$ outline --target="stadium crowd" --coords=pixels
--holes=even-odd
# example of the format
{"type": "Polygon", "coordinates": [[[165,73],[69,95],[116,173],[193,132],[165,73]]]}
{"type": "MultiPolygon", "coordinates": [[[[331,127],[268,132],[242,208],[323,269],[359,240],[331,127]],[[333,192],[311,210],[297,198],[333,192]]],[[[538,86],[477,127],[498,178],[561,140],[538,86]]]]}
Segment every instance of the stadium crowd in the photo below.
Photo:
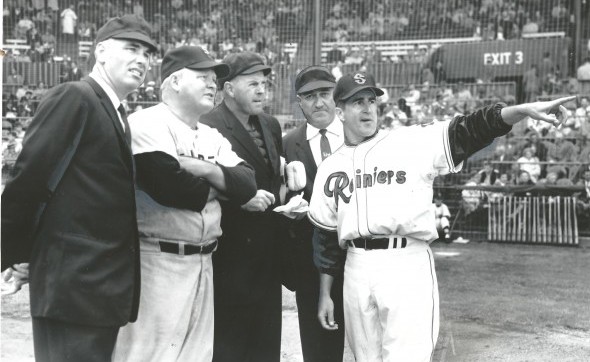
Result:
{"type": "MultiPolygon", "coordinates": [[[[32,1],[6,0],[3,9],[3,27],[5,39],[24,39],[30,47],[27,54],[31,61],[51,61],[57,53],[57,39],[61,42],[92,41],[98,26],[110,18],[125,13],[132,13],[145,17],[153,26],[161,57],[168,49],[184,45],[198,45],[207,47],[214,57],[221,59],[228,53],[237,50],[252,50],[263,54],[271,65],[276,62],[289,63],[289,56],[282,48],[282,43],[296,41],[305,30],[311,9],[306,9],[303,0],[283,0],[278,2],[267,0],[246,1],[214,0],[176,0],[165,2],[143,0],[109,1],[32,1]]],[[[408,1],[397,0],[353,1],[331,0],[321,3],[325,8],[324,41],[362,41],[465,37],[475,36],[484,40],[498,40],[519,38],[522,34],[552,31],[567,30],[570,14],[565,1],[557,0],[548,5],[532,0],[496,0],[460,1],[454,0],[436,1],[430,0],[408,1]]],[[[418,54],[409,54],[407,61],[419,61],[425,49],[418,54]]],[[[349,54],[350,58],[363,57],[363,54],[349,54]]]]}

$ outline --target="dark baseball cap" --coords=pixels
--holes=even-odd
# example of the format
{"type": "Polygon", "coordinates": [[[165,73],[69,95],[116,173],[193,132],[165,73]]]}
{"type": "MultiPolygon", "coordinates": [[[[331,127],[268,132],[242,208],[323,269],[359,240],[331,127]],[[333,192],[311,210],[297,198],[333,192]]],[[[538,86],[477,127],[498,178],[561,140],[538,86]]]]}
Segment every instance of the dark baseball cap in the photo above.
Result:
{"type": "Polygon", "coordinates": [[[202,70],[213,69],[219,79],[225,77],[229,74],[230,69],[228,65],[223,63],[219,63],[212,59],[208,53],[204,49],[199,46],[182,46],[169,50],[163,57],[161,69],[161,77],[162,81],[175,72],[181,69],[185,68],[197,70],[202,70]]]}
{"type": "Polygon", "coordinates": [[[295,80],[295,89],[298,95],[318,89],[327,88],[334,88],[336,84],[336,81],[334,77],[327,68],[320,66],[311,66],[306,68],[305,68],[298,73],[295,80]]]}
{"type": "Polygon", "coordinates": [[[345,101],[346,100],[355,94],[365,89],[370,89],[375,92],[376,96],[380,96],[385,93],[375,85],[375,80],[371,74],[364,72],[356,72],[354,73],[346,74],[339,79],[336,85],[333,95],[334,101],[337,102],[341,100],[345,101]]]}
{"type": "Polygon", "coordinates": [[[139,41],[150,47],[151,51],[156,51],[157,47],[156,43],[151,37],[152,30],[149,24],[142,18],[136,15],[123,15],[123,16],[111,19],[98,30],[96,38],[96,43],[98,43],[111,38],[118,39],[127,39],[139,41]]]}
{"type": "Polygon", "coordinates": [[[223,63],[227,64],[230,68],[230,73],[219,81],[223,82],[230,81],[238,75],[247,75],[262,71],[265,76],[271,72],[271,67],[265,64],[263,57],[256,53],[245,51],[246,52],[231,53],[223,59],[223,63]]]}

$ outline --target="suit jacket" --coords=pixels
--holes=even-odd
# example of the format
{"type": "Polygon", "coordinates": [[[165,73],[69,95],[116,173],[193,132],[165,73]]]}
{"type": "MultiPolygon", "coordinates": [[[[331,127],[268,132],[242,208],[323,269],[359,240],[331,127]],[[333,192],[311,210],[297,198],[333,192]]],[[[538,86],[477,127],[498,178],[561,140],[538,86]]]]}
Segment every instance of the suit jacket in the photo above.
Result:
{"type": "Polygon", "coordinates": [[[2,270],[15,263],[30,262],[30,278],[31,312],[33,317],[43,317],[85,325],[102,326],[120,326],[136,318],[139,299],[139,275],[137,226],[135,205],[133,161],[130,146],[125,142],[124,132],[115,109],[103,89],[92,78],[64,84],[51,88],[40,104],[23,142],[23,148],[16,162],[12,177],[2,195],[2,270]],[[83,117],[86,121],[78,148],[54,193],[49,194],[46,184],[81,124],[83,117]],[[47,201],[47,206],[36,231],[32,231],[34,214],[42,201],[47,201]]]}
{"type": "MultiPolygon", "coordinates": [[[[311,289],[318,288],[318,282],[319,274],[313,263],[313,248],[312,244],[313,226],[306,217],[300,220],[292,221],[289,225],[287,232],[289,240],[286,247],[290,249],[291,263],[290,267],[294,268],[294,271],[289,274],[294,276],[292,281],[295,289],[299,291],[303,288],[307,288],[311,289]]],[[[307,122],[305,122],[286,135],[283,140],[283,148],[285,160],[288,163],[294,161],[301,161],[304,165],[306,173],[306,184],[303,190],[303,198],[309,202],[313,191],[313,186],[317,171],[317,167],[308,141],[306,132],[307,128],[307,122]]],[[[290,191],[287,195],[287,200],[294,195],[302,191],[294,193],[290,191]]]]}
{"type": "Polygon", "coordinates": [[[253,303],[263,298],[274,288],[280,288],[280,260],[281,244],[278,234],[280,216],[271,210],[279,204],[279,190],[281,185],[280,168],[280,153],[282,148],[281,127],[274,117],[264,114],[258,116],[264,141],[271,165],[267,165],[261,153],[245,128],[223,102],[208,114],[201,117],[200,122],[215,128],[230,142],[235,153],[254,168],[257,188],[271,192],[277,201],[264,212],[250,212],[242,210],[239,205],[231,202],[222,202],[222,216],[221,225],[223,233],[217,250],[213,256],[216,303],[240,304],[253,303]]]}

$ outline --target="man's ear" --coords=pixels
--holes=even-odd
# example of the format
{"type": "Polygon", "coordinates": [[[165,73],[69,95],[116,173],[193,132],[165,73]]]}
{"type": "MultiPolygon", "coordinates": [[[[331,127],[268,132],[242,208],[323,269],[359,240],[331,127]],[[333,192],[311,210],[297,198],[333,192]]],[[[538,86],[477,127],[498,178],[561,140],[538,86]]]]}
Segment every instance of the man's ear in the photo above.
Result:
{"type": "Polygon", "coordinates": [[[235,94],[234,84],[229,81],[227,81],[223,84],[222,88],[229,97],[234,98],[235,94]]]}
{"type": "Polygon", "coordinates": [[[172,74],[170,80],[170,87],[177,93],[178,93],[180,89],[180,84],[179,86],[181,75],[177,73],[176,74],[172,74]]]}
{"type": "Polygon", "coordinates": [[[335,108],[335,113],[337,117],[338,117],[341,122],[344,122],[344,112],[342,108],[338,107],[335,108]]]}
{"type": "Polygon", "coordinates": [[[96,63],[104,64],[106,55],[107,51],[107,48],[103,41],[101,42],[96,45],[95,53],[96,63]]]}

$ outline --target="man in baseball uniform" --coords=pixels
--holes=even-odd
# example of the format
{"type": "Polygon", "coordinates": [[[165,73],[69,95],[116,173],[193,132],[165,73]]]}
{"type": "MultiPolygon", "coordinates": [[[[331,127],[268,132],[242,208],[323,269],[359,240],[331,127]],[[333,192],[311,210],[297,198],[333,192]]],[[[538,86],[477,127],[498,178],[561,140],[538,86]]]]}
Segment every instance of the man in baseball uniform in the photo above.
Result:
{"type": "Polygon", "coordinates": [[[217,89],[216,80],[230,73],[227,64],[216,63],[201,47],[183,46],[171,50],[164,56],[161,69],[162,87],[162,103],[135,113],[128,118],[133,134],[132,148],[137,169],[137,214],[141,255],[142,290],[138,321],[121,329],[113,356],[113,361],[211,361],[213,353],[213,327],[214,323],[212,254],[217,247],[217,239],[222,235],[220,198],[241,204],[251,199],[256,192],[254,170],[233,152],[230,143],[217,131],[199,122],[200,116],[213,108],[217,89]]]}
{"type": "MultiPolygon", "coordinates": [[[[336,82],[329,69],[319,66],[310,66],[299,72],[295,80],[295,88],[300,107],[306,119],[300,126],[285,136],[283,140],[284,156],[287,162],[300,161],[304,165],[307,178],[303,194],[305,200],[310,201],[318,165],[344,143],[344,137],[342,123],[336,119],[333,92],[336,82]]],[[[290,223],[288,230],[291,251],[290,256],[296,271],[294,280],[303,358],[305,362],[341,362],[343,357],[344,341],[344,328],[334,332],[324,330],[318,322],[317,317],[319,282],[317,271],[313,263],[313,250],[312,243],[313,227],[307,217],[290,223]]],[[[343,321],[342,303],[342,274],[338,274],[335,279],[331,293],[337,319],[343,321]]],[[[302,192],[288,192],[288,199],[302,192]]]]}
{"type": "Polygon", "coordinates": [[[383,93],[375,84],[371,74],[358,72],[341,77],[335,88],[336,114],[343,123],[346,144],[321,163],[317,172],[308,215],[311,222],[320,229],[314,235],[315,262],[320,271],[320,294],[318,318],[325,329],[337,329],[330,292],[333,276],[342,268],[341,253],[346,252],[344,276],[344,313],[346,336],[357,361],[429,361],[435,348],[439,325],[438,291],[432,252],[428,245],[437,235],[432,207],[433,181],[436,176],[459,171],[467,157],[511,130],[512,125],[527,117],[546,121],[557,125],[561,123],[565,109],[562,105],[576,96],[550,101],[511,106],[497,104],[483,108],[467,116],[459,116],[451,121],[411,126],[389,132],[379,131],[376,98],[383,93]],[[328,232],[337,232],[337,240],[332,236],[328,232]]]}

